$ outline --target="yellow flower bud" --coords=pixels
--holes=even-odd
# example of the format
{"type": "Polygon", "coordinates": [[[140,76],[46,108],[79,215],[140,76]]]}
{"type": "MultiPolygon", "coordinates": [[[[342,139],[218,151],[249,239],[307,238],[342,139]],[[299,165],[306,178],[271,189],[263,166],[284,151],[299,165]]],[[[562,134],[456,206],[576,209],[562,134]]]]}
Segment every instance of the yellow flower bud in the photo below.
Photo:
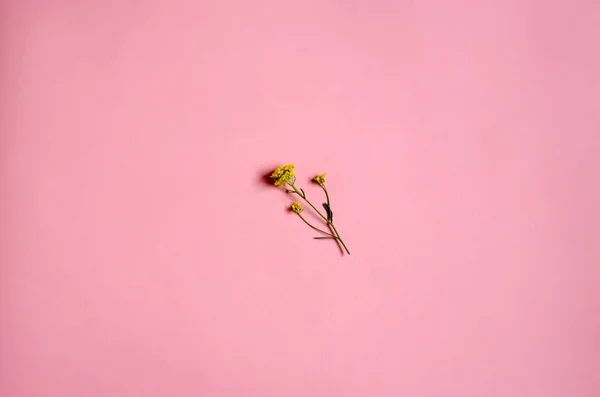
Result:
{"type": "Polygon", "coordinates": [[[313,179],[318,184],[323,186],[325,183],[326,174],[325,173],[317,176],[313,179]]]}
{"type": "Polygon", "coordinates": [[[302,206],[300,202],[294,202],[291,206],[292,211],[298,214],[300,214],[303,210],[302,206]]]}

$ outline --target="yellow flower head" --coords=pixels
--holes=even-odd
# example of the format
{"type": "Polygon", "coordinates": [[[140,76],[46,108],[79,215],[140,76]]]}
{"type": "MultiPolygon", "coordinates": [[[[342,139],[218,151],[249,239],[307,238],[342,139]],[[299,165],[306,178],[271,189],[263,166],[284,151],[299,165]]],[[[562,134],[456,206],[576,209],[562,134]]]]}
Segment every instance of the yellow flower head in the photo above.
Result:
{"type": "Polygon", "coordinates": [[[321,174],[315,177],[313,180],[320,185],[324,185],[325,183],[326,174],[324,173],[325,174],[321,174]]]}
{"type": "Polygon", "coordinates": [[[294,202],[291,206],[292,211],[298,214],[300,214],[303,210],[302,206],[300,202],[294,202]]]}
{"type": "Polygon", "coordinates": [[[272,173],[271,177],[274,181],[275,186],[283,186],[292,179],[295,175],[294,169],[296,165],[292,164],[288,164],[278,168],[272,173]]]}

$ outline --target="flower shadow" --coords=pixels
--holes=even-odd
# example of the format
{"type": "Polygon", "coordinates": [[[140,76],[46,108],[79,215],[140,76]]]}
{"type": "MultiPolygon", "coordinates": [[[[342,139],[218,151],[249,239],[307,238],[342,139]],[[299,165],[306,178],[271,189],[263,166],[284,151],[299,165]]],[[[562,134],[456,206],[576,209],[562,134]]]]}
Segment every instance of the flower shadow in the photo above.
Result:
{"type": "Polygon", "coordinates": [[[275,166],[271,167],[266,167],[259,170],[257,177],[258,184],[267,187],[276,188],[271,177],[271,175],[278,166],[275,166]]]}

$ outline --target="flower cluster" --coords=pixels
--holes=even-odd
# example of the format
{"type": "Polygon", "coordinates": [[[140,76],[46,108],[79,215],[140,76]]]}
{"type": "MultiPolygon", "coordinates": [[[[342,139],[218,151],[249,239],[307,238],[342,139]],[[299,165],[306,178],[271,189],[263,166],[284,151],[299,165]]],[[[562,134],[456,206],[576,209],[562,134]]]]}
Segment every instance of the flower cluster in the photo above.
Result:
{"type": "Polygon", "coordinates": [[[296,181],[295,164],[288,164],[278,168],[271,174],[271,178],[275,186],[284,188],[287,193],[298,195],[305,202],[320,216],[330,231],[328,232],[313,225],[304,218],[302,214],[304,209],[300,202],[295,202],[291,204],[291,210],[299,216],[304,223],[314,230],[322,234],[314,239],[332,239],[337,241],[343,248],[347,254],[351,254],[333,223],[333,213],[331,209],[330,197],[327,189],[325,185],[326,174],[321,174],[314,177],[313,181],[317,183],[323,190],[327,199],[322,205],[325,210],[325,215],[320,211],[307,199],[306,194],[303,189],[299,188],[295,185],[296,181]]]}
{"type": "Polygon", "coordinates": [[[288,164],[278,168],[272,173],[271,177],[274,181],[275,186],[283,186],[294,178],[295,174],[294,170],[295,166],[294,164],[288,164]]]}

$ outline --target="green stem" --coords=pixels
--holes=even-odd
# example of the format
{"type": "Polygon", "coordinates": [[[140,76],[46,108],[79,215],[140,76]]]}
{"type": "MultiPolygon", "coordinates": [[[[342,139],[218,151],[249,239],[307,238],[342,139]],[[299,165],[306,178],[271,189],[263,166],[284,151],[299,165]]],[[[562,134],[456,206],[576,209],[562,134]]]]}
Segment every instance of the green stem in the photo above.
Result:
{"type": "Polygon", "coordinates": [[[328,219],[307,199],[305,195],[300,192],[293,184],[290,184],[290,185],[293,189],[295,193],[299,195],[304,201],[312,207],[315,212],[328,223],[329,223],[328,219]]]}
{"type": "Polygon", "coordinates": [[[325,186],[324,185],[320,185],[324,191],[326,196],[327,206],[327,213],[328,223],[332,223],[333,222],[331,208],[330,204],[330,200],[328,192],[325,186]]]}
{"type": "MultiPolygon", "coordinates": [[[[348,255],[350,255],[350,253],[347,247],[344,242],[341,238],[339,233],[335,227],[332,221],[332,219],[328,219],[328,224],[333,230],[337,238],[342,245],[348,255]]],[[[323,185],[320,185],[324,191],[326,196],[327,204],[331,211],[330,200],[330,199],[327,188],[323,185]]]]}
{"type": "MultiPolygon", "coordinates": [[[[330,235],[340,242],[343,247],[348,255],[350,255],[350,252],[344,242],[341,238],[339,233],[331,221],[326,217],[308,200],[304,194],[298,190],[293,183],[288,184],[293,188],[294,192],[300,196],[307,204],[312,207],[315,212],[334,230],[335,236],[332,235],[321,230],[316,228],[308,223],[303,217],[301,217],[308,225],[314,229],[326,234],[330,235]]],[[[327,191],[324,186],[322,186],[326,193],[327,200],[329,206],[329,196],[327,191]]]]}
{"type": "Polygon", "coordinates": [[[327,205],[330,206],[330,200],[327,189],[326,188],[324,185],[321,185],[321,186],[323,189],[326,195],[327,205]]]}
{"type": "Polygon", "coordinates": [[[300,214],[297,215],[308,225],[308,226],[317,231],[328,236],[330,237],[328,238],[336,238],[335,236],[320,229],[312,225],[300,214]]]}
{"type": "Polygon", "coordinates": [[[337,240],[341,243],[345,250],[348,255],[350,255],[350,253],[347,247],[341,237],[339,233],[333,224],[334,223],[329,223],[333,229],[337,237],[337,240]]]}

